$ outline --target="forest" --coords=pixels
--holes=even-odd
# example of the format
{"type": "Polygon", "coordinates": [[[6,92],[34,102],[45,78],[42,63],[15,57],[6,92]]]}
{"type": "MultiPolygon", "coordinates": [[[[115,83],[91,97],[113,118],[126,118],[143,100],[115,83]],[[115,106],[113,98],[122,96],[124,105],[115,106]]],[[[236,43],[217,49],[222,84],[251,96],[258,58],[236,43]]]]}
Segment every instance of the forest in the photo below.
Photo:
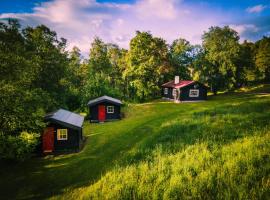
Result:
{"type": "Polygon", "coordinates": [[[45,125],[43,118],[45,114],[59,108],[64,108],[74,111],[86,111],[86,103],[91,99],[104,94],[122,99],[126,102],[144,102],[160,97],[160,85],[178,75],[183,79],[197,80],[207,85],[215,95],[220,91],[230,91],[244,86],[270,82],[270,37],[264,37],[255,42],[246,41],[240,42],[239,34],[228,26],[220,27],[211,27],[202,34],[202,45],[193,45],[188,41],[182,38],[176,38],[170,45],[163,39],[155,36],[148,32],[137,31],[134,38],[130,40],[129,49],[124,49],[115,44],[107,43],[97,36],[89,46],[89,57],[85,58],[81,55],[80,48],[74,47],[70,52],[67,48],[67,40],[58,37],[56,32],[43,25],[32,27],[22,27],[17,20],[10,20],[6,23],[0,22],[0,140],[0,159],[23,160],[30,156],[38,144],[41,131],[45,125]]]}

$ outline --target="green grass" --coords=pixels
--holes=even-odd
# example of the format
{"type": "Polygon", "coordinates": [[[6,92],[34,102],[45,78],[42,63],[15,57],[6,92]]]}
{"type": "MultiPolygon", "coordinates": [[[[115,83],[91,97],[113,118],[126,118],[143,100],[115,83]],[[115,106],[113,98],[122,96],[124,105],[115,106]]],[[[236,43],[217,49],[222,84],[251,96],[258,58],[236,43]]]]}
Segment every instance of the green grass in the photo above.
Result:
{"type": "Polygon", "coordinates": [[[43,199],[47,198],[76,199],[177,199],[265,199],[270,193],[270,123],[270,86],[261,86],[259,87],[228,94],[213,96],[206,102],[176,104],[169,102],[151,102],[143,104],[132,104],[125,107],[126,118],[120,121],[101,124],[91,124],[86,122],[84,126],[84,134],[89,138],[83,152],[67,155],[32,159],[22,163],[0,163],[0,196],[4,199],[43,199]]]}

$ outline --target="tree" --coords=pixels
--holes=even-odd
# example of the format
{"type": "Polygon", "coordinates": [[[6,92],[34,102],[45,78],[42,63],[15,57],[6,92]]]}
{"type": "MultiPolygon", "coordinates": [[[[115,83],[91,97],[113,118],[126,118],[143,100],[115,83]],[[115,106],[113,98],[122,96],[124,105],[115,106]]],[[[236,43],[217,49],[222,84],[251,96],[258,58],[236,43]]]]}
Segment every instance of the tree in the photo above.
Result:
{"type": "Polygon", "coordinates": [[[89,67],[92,68],[93,71],[101,73],[106,73],[107,75],[111,69],[111,67],[109,59],[107,55],[107,46],[100,38],[96,37],[92,43],[91,45],[89,57],[89,67]]]}
{"type": "Polygon", "coordinates": [[[73,48],[69,54],[69,61],[67,67],[67,75],[66,79],[67,93],[67,97],[66,101],[67,103],[67,107],[72,110],[78,109],[81,105],[82,91],[83,87],[87,80],[88,72],[87,65],[81,61],[81,56],[80,49],[77,47],[73,47],[73,48]]]}
{"type": "Polygon", "coordinates": [[[210,65],[207,70],[209,71],[211,80],[210,81],[213,92],[216,93],[220,89],[230,89],[236,86],[236,72],[237,70],[236,61],[239,55],[240,48],[239,43],[239,38],[238,33],[227,26],[222,28],[218,27],[211,27],[208,32],[205,32],[202,37],[203,43],[203,47],[205,50],[205,58],[210,65]]]}
{"type": "Polygon", "coordinates": [[[36,88],[40,88],[50,94],[52,98],[54,98],[58,105],[65,105],[66,99],[65,101],[66,95],[65,97],[67,87],[66,83],[67,71],[68,59],[68,55],[65,50],[66,46],[66,40],[62,38],[59,41],[57,38],[57,34],[44,25],[41,25],[34,28],[29,27],[23,30],[23,34],[25,38],[26,42],[27,51],[29,52],[29,57],[31,61],[32,59],[37,67],[37,75],[32,83],[32,87],[36,88]]]}
{"type": "Polygon", "coordinates": [[[264,80],[269,82],[270,80],[270,37],[262,37],[264,38],[257,42],[256,41],[257,49],[256,48],[255,62],[256,68],[261,75],[261,78],[264,80]]]}
{"type": "Polygon", "coordinates": [[[123,91],[127,91],[127,82],[122,75],[126,68],[127,64],[126,60],[128,52],[126,49],[119,48],[117,45],[113,44],[108,44],[107,46],[108,48],[107,55],[109,59],[111,67],[110,77],[111,79],[110,81],[112,86],[115,90],[117,89],[120,91],[122,99],[123,97],[127,97],[127,93],[123,91]]]}
{"type": "Polygon", "coordinates": [[[22,30],[17,20],[11,20],[6,23],[0,23],[0,79],[0,96],[1,102],[0,109],[1,113],[0,120],[0,133],[7,135],[18,135],[21,131],[39,132],[44,125],[43,118],[45,113],[54,109],[58,105],[65,105],[66,89],[64,81],[67,77],[66,68],[68,59],[65,50],[65,39],[57,40],[56,33],[52,31],[48,28],[42,25],[35,28],[28,27],[22,30]]]}
{"type": "Polygon", "coordinates": [[[36,65],[30,58],[29,60],[28,52],[26,48],[25,39],[20,31],[20,26],[17,20],[9,20],[8,23],[0,23],[0,61],[1,59],[0,66],[0,80],[6,83],[10,83],[20,85],[29,85],[34,78],[36,74],[36,70],[35,69],[36,65]]]}
{"type": "Polygon", "coordinates": [[[257,75],[254,60],[254,51],[255,47],[254,43],[250,42],[248,42],[245,40],[240,46],[240,51],[237,63],[236,79],[240,86],[244,85],[242,84],[247,84],[252,81],[254,81],[257,79],[257,75]]]}
{"type": "Polygon", "coordinates": [[[171,46],[170,47],[170,59],[171,65],[174,69],[174,75],[178,75],[182,78],[180,79],[188,79],[192,78],[189,75],[189,67],[191,67],[192,59],[192,46],[187,40],[180,38],[181,39],[174,40],[171,46]]]}
{"type": "Polygon", "coordinates": [[[103,95],[120,96],[121,93],[118,87],[116,86],[117,82],[116,82],[118,74],[117,56],[119,56],[117,51],[116,46],[109,45],[105,43],[99,38],[95,38],[91,45],[89,58],[86,62],[88,66],[88,73],[87,80],[83,88],[83,97],[82,104],[86,104],[89,99],[97,97],[103,95]]]}
{"type": "Polygon", "coordinates": [[[130,48],[128,56],[128,66],[125,72],[124,76],[129,82],[131,87],[130,88],[133,97],[142,100],[155,96],[159,91],[162,78],[161,74],[162,75],[168,73],[170,69],[169,64],[169,57],[167,45],[163,39],[154,37],[148,32],[141,32],[137,31],[136,36],[131,40],[130,44],[130,48]]]}

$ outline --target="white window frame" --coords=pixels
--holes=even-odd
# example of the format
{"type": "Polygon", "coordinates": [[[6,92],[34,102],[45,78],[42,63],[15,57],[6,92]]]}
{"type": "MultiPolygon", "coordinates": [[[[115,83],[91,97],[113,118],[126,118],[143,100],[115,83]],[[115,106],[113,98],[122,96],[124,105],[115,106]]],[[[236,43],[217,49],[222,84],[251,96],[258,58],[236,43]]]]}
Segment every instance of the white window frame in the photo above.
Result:
{"type": "Polygon", "coordinates": [[[167,95],[168,93],[168,88],[164,88],[164,94],[167,95]]]}
{"type": "Polygon", "coordinates": [[[189,92],[189,97],[199,97],[199,89],[190,89],[189,92]],[[197,92],[197,94],[193,94],[193,92],[197,92]]]}
{"type": "Polygon", "coordinates": [[[68,129],[57,129],[57,140],[68,140],[68,129]]]}
{"type": "Polygon", "coordinates": [[[114,113],[114,106],[107,106],[107,113],[114,113]]]}
{"type": "Polygon", "coordinates": [[[174,97],[175,97],[177,93],[177,89],[173,89],[172,94],[174,97]]]}

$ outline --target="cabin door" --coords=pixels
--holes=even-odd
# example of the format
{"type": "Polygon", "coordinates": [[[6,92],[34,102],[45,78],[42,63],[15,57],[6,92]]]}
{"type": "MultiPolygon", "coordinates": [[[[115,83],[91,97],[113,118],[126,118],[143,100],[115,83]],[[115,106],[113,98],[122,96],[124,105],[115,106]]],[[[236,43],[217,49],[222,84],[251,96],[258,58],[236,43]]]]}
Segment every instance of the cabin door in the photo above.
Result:
{"type": "Polygon", "coordinates": [[[105,106],[103,105],[99,105],[98,108],[98,120],[101,121],[105,121],[105,106]]]}
{"type": "Polygon", "coordinates": [[[47,127],[44,131],[42,138],[42,143],[43,153],[48,153],[53,151],[54,149],[54,128],[52,127],[47,127]]]}

